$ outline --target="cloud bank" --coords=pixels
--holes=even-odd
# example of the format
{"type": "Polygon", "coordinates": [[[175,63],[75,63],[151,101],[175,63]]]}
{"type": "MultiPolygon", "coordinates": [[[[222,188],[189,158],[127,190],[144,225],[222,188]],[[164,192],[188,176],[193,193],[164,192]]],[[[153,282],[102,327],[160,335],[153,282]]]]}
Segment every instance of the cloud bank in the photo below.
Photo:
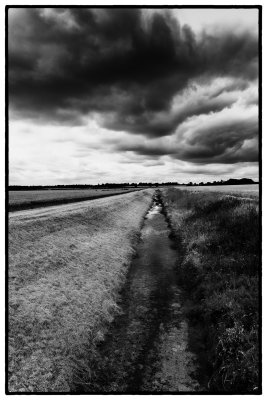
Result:
{"type": "Polygon", "coordinates": [[[111,132],[107,142],[111,151],[126,152],[157,158],[168,156],[174,160],[188,161],[197,164],[256,162],[258,157],[258,38],[256,32],[247,29],[221,28],[213,32],[204,30],[196,32],[187,24],[181,24],[172,11],[132,9],[88,9],[38,8],[32,9],[9,9],[9,41],[8,48],[10,115],[14,120],[27,119],[36,123],[72,126],[84,126],[90,117],[100,126],[111,132]],[[125,134],[118,140],[115,131],[125,134]]]}

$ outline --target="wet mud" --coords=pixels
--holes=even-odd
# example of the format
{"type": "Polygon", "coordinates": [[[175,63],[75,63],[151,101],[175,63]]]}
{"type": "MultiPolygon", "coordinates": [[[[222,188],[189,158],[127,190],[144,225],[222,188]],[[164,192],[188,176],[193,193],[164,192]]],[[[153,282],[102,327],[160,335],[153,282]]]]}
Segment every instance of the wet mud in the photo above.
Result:
{"type": "Polygon", "coordinates": [[[120,307],[122,311],[115,319],[104,341],[98,348],[98,356],[94,361],[92,367],[92,374],[76,389],[80,391],[94,393],[114,392],[119,393],[149,393],[154,392],[165,393],[202,391],[197,379],[198,369],[197,359],[189,347],[189,330],[187,321],[183,313],[182,298],[176,273],[179,255],[171,239],[170,230],[162,209],[160,193],[156,192],[152,205],[146,216],[137,253],[129,271],[126,284],[121,295],[120,307]]]}

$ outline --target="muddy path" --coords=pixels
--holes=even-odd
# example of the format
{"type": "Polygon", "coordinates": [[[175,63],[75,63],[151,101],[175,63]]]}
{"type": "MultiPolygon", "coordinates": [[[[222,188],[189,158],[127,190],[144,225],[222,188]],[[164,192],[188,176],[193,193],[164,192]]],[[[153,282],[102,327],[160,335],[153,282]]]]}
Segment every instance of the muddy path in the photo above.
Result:
{"type": "Polygon", "coordinates": [[[134,259],[128,275],[127,282],[121,295],[120,306],[122,310],[121,314],[115,319],[105,340],[99,347],[99,355],[92,367],[93,373],[84,385],[77,387],[77,391],[100,393],[106,392],[129,393],[156,392],[163,393],[197,391],[201,389],[197,381],[197,364],[196,357],[189,349],[189,333],[188,324],[183,314],[181,299],[181,293],[177,280],[176,272],[178,255],[170,236],[170,231],[165,217],[162,212],[162,207],[159,190],[153,197],[153,203],[145,219],[136,258],[134,259]]]}

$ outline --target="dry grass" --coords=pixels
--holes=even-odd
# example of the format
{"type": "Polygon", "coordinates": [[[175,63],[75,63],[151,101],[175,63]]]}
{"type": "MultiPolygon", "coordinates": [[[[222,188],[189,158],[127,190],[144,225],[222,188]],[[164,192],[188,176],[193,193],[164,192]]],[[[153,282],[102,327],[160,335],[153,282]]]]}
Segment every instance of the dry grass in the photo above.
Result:
{"type": "Polygon", "coordinates": [[[132,258],[143,218],[151,201],[152,189],[86,202],[23,212],[11,213],[9,223],[9,391],[32,391],[59,392],[70,391],[75,380],[75,371],[85,369],[90,374],[90,358],[93,358],[97,343],[103,339],[106,328],[118,311],[117,306],[118,292],[124,283],[126,274],[132,258]]]}
{"type": "Polygon", "coordinates": [[[259,299],[258,281],[259,271],[259,220],[258,199],[253,194],[249,197],[239,194],[227,194],[208,192],[192,192],[185,190],[169,189],[162,192],[167,215],[170,221],[177,239],[181,243],[184,250],[183,262],[178,267],[179,280],[183,284],[188,302],[188,316],[192,324],[202,332],[202,343],[209,375],[208,387],[213,391],[228,392],[256,392],[260,390],[259,373],[259,352],[258,321],[259,299]]]}

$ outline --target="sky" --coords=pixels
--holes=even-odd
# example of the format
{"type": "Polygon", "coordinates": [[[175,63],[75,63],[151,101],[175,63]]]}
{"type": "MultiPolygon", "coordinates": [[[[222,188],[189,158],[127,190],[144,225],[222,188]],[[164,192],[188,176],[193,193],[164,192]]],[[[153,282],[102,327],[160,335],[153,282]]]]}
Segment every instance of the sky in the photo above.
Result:
{"type": "Polygon", "coordinates": [[[94,8],[11,8],[8,13],[9,139],[9,185],[42,185],[86,183],[159,181],[198,182],[247,177],[258,181],[258,9],[153,9],[131,8],[124,9],[94,8]]]}

